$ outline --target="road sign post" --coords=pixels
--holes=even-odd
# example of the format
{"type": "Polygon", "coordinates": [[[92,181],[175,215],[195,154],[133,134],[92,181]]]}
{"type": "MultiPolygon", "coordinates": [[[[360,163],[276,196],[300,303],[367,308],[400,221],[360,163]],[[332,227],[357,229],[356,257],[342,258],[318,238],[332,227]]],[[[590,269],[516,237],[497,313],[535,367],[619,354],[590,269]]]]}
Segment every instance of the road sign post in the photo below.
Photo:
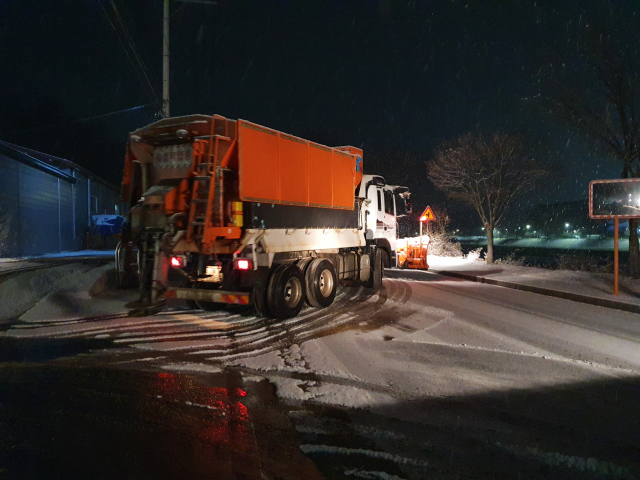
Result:
{"type": "Polygon", "coordinates": [[[640,178],[632,179],[596,180],[589,183],[589,216],[593,219],[614,219],[614,295],[619,295],[619,219],[640,219],[640,178]]]}
{"type": "Polygon", "coordinates": [[[422,230],[422,226],[423,222],[427,222],[427,236],[428,234],[428,228],[429,222],[434,221],[436,218],[430,206],[427,206],[425,210],[422,214],[420,218],[420,242],[422,245],[422,237],[423,233],[422,230]]]}
{"type": "MultiPolygon", "coordinates": [[[[420,257],[424,256],[424,264],[427,265],[426,251],[423,248],[423,237],[422,226],[423,222],[427,222],[427,235],[429,235],[429,222],[434,221],[436,217],[435,216],[430,206],[427,206],[420,218],[420,257]]],[[[428,242],[430,244],[430,238],[428,242]]]]}
{"type": "Polygon", "coordinates": [[[619,240],[619,219],[616,217],[614,220],[614,231],[615,229],[614,236],[614,295],[618,295],[619,279],[619,252],[618,248],[619,240]]]}

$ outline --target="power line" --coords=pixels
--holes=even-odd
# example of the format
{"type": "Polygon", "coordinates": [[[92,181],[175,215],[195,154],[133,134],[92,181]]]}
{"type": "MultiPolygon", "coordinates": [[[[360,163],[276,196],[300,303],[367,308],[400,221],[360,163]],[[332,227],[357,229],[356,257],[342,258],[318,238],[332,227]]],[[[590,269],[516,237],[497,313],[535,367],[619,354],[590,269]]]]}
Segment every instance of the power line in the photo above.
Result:
{"type": "Polygon", "coordinates": [[[154,103],[149,103],[121,110],[79,119],[69,121],[58,124],[35,127],[29,129],[19,130],[12,130],[1,132],[0,133],[20,133],[33,131],[38,130],[56,128],[72,124],[85,122],[97,119],[142,109],[148,106],[157,105],[154,103]]]}
{"type": "MultiPolygon", "coordinates": [[[[117,37],[143,89],[148,98],[157,105],[159,101],[152,84],[149,79],[147,72],[139,56],[135,57],[142,70],[142,75],[125,44],[120,33],[109,16],[101,0],[96,0],[100,5],[104,15],[109,24],[116,34],[117,37]]],[[[137,52],[134,45],[132,49],[135,56],[137,52]]],[[[130,47],[133,43],[132,39],[129,43],[130,47]]],[[[125,39],[127,34],[125,28],[125,39]]],[[[116,11],[115,5],[112,5],[116,11]]],[[[123,24],[119,22],[121,26],[123,24]]]]}
{"type": "Polygon", "coordinates": [[[113,9],[117,19],[128,43],[135,57],[139,64],[147,82],[155,97],[155,91],[153,83],[150,79],[151,76],[145,63],[140,55],[133,39],[126,28],[125,23],[118,9],[113,0],[110,0],[113,9]]]}

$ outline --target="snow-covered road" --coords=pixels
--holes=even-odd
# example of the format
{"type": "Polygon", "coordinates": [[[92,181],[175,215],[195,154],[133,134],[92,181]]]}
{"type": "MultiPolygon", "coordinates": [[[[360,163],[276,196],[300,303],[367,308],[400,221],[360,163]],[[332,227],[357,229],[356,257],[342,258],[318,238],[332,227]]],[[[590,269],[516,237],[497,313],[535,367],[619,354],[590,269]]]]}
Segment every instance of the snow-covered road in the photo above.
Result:
{"type": "Polygon", "coordinates": [[[471,474],[498,466],[504,474],[544,472],[548,469],[579,477],[589,470],[626,479],[638,474],[640,437],[637,401],[640,396],[640,315],[425,273],[418,275],[391,270],[379,295],[363,297],[358,289],[343,289],[333,306],[321,311],[306,309],[299,317],[285,321],[267,321],[243,310],[206,313],[181,311],[143,318],[116,316],[91,319],[36,320],[15,325],[5,334],[20,338],[87,338],[111,341],[110,347],[99,355],[101,361],[188,373],[234,370],[252,381],[268,381],[275,386],[278,397],[291,408],[289,415],[304,443],[300,449],[325,468],[362,473],[364,467],[350,464],[343,458],[364,457],[396,465],[400,473],[418,478],[427,467],[471,474]]]}

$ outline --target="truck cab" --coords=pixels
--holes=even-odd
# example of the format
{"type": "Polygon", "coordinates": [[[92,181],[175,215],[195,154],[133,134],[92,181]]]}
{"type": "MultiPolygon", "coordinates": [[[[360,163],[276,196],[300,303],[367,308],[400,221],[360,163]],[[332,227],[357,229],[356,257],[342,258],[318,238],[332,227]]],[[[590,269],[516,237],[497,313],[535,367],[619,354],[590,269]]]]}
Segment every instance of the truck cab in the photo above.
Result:
{"type": "Polygon", "coordinates": [[[359,188],[358,196],[364,199],[362,211],[365,234],[366,242],[386,247],[391,251],[390,260],[391,266],[397,265],[397,254],[396,241],[398,237],[398,226],[397,219],[407,215],[411,213],[410,194],[407,187],[388,185],[383,177],[376,175],[364,175],[359,188]]]}

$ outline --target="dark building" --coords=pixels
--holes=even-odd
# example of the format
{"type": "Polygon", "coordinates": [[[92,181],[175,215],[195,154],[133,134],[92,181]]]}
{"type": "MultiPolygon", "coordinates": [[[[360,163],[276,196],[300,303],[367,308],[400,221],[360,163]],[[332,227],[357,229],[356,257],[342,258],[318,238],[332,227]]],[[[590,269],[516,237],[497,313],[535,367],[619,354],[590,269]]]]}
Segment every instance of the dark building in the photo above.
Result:
{"type": "Polygon", "coordinates": [[[91,216],[97,214],[121,214],[119,188],[96,176],[73,162],[5,142],[0,141],[0,257],[26,256],[84,249],[86,234],[91,224],[91,216]]]}

